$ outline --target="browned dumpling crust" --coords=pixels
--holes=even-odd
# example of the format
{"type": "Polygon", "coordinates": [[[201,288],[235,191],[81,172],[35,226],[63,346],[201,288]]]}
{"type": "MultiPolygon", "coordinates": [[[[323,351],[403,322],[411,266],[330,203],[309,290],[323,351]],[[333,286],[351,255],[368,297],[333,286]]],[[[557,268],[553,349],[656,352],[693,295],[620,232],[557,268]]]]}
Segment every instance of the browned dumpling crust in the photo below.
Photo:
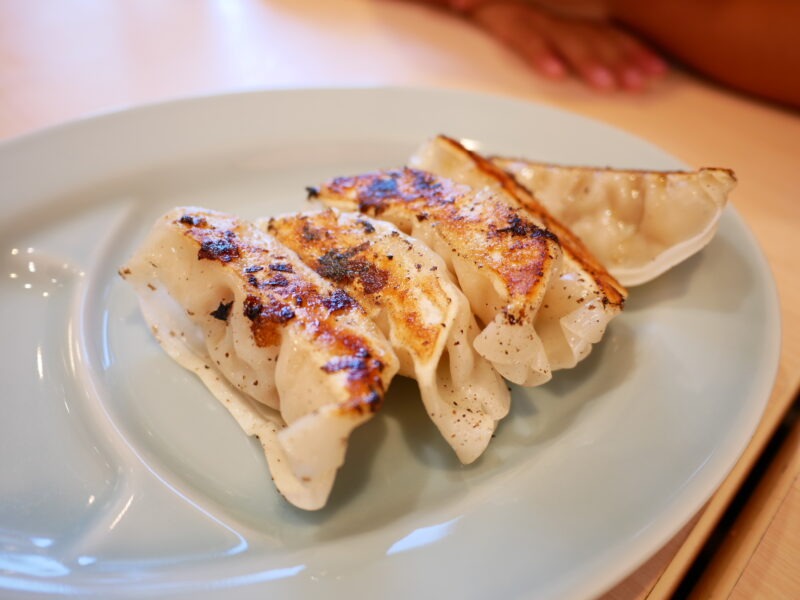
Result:
{"type": "Polygon", "coordinates": [[[422,257],[414,263],[420,268],[410,267],[415,272],[408,272],[406,254],[419,255],[418,243],[394,230],[388,235],[398,238],[387,252],[381,223],[377,228],[366,218],[351,220],[340,219],[338,214],[330,210],[268,219],[266,230],[298,254],[312,269],[356,298],[361,304],[403,314],[403,329],[394,331],[400,342],[412,355],[427,361],[440,346],[439,339],[442,334],[441,321],[428,318],[407,301],[409,296],[422,296],[428,300],[430,308],[438,314],[444,314],[450,301],[440,288],[437,275],[429,271],[422,274],[422,257]]]}
{"type": "Polygon", "coordinates": [[[374,347],[358,330],[344,326],[342,318],[363,314],[363,310],[353,298],[338,288],[323,287],[316,275],[292,252],[269,239],[251,224],[235,217],[205,210],[185,211],[174,223],[198,248],[197,260],[214,260],[235,276],[248,294],[242,306],[221,303],[215,318],[226,321],[230,310],[240,310],[251,323],[253,338],[259,347],[279,344],[283,328],[290,326],[302,329],[318,348],[331,357],[320,369],[329,374],[346,371],[349,399],[339,407],[341,411],[373,412],[379,409],[385,392],[382,377],[386,359],[381,360],[385,352],[374,347]]]}
{"type": "Polygon", "coordinates": [[[478,353],[491,362],[501,375],[512,382],[528,386],[542,384],[551,377],[551,367],[534,324],[547,292],[558,273],[562,252],[556,236],[533,223],[522,209],[513,207],[490,192],[479,192],[423,171],[405,168],[335,179],[313,191],[315,196],[330,206],[348,210],[355,210],[391,222],[403,231],[421,240],[445,259],[449,271],[454,275],[483,327],[473,344],[478,353]]]}
{"type": "Polygon", "coordinates": [[[303,263],[296,254],[250,223],[222,213],[187,206],[169,212],[158,220],[136,254],[119,272],[137,291],[143,314],[164,350],[181,365],[197,374],[248,434],[259,438],[277,488],[290,502],[303,509],[314,510],[325,504],[337,471],[343,462],[351,430],[370,419],[382,404],[385,391],[398,368],[398,360],[385,337],[352,297],[323,278],[303,263]]]}
{"type": "Polygon", "coordinates": [[[653,279],[700,250],[713,238],[729,194],[737,186],[734,171],[722,168],[702,168],[696,171],[650,171],[570,166],[541,163],[520,159],[493,157],[492,162],[512,176],[529,193],[521,198],[535,211],[548,213],[552,221],[565,224],[624,286],[640,285],[653,279]]]}
{"type": "Polygon", "coordinates": [[[469,150],[454,140],[441,135],[422,145],[410,159],[410,164],[470,188],[477,195],[488,194],[524,213],[527,218],[537,226],[551,228],[561,242],[562,258],[557,273],[548,290],[534,324],[546,354],[551,370],[570,368],[589,354],[593,345],[601,339],[609,322],[622,311],[627,292],[588,250],[578,238],[545,210],[512,178],[476,153],[469,150]]]}
{"type": "Polygon", "coordinates": [[[523,208],[537,225],[546,229],[557,236],[565,252],[573,257],[598,285],[608,303],[622,307],[627,296],[627,291],[608,271],[577,236],[546,209],[542,203],[508,173],[479,154],[468,149],[459,142],[446,136],[438,136],[437,140],[452,147],[453,151],[465,154],[472,162],[474,167],[490,178],[523,208]]]}
{"type": "Polygon", "coordinates": [[[511,301],[504,311],[510,324],[524,320],[532,300],[539,297],[548,284],[553,265],[560,255],[559,240],[554,234],[533,224],[521,210],[513,208],[490,195],[476,196],[463,187],[423,171],[406,168],[349,177],[338,177],[314,192],[324,203],[345,209],[357,209],[362,213],[389,220],[406,232],[410,232],[415,222],[430,221],[440,238],[453,249],[455,255],[492,274],[494,280],[504,287],[511,301]]]}
{"type": "Polygon", "coordinates": [[[426,412],[463,463],[471,463],[481,455],[492,438],[498,421],[508,413],[510,395],[505,383],[491,365],[474,350],[473,342],[479,331],[467,299],[451,279],[445,261],[421,241],[405,234],[389,223],[357,213],[343,213],[331,208],[321,211],[283,215],[258,223],[300,256],[307,265],[354,297],[381,328],[392,344],[400,360],[400,374],[416,379],[426,412]]]}

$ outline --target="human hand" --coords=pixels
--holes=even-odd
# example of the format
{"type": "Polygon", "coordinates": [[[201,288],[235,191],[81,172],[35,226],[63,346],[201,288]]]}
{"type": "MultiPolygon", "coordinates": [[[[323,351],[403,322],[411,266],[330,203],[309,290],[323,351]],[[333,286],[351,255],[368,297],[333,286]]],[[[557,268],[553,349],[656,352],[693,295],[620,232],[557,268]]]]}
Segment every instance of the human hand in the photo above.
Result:
{"type": "Polygon", "coordinates": [[[545,8],[520,0],[451,0],[451,6],[519,54],[539,73],[549,78],[560,79],[572,73],[593,88],[600,90],[624,89],[630,91],[640,91],[646,88],[650,80],[664,74],[668,68],[666,62],[639,40],[610,22],[555,14],[545,8]]]}

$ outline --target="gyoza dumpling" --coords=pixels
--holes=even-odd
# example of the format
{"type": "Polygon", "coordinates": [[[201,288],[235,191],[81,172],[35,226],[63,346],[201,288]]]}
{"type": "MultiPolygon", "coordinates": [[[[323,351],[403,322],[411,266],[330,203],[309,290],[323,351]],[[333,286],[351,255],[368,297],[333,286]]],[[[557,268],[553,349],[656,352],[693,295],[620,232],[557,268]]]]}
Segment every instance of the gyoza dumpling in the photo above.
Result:
{"type": "Polygon", "coordinates": [[[389,223],[371,219],[357,213],[340,213],[332,208],[321,212],[293,214],[258,223],[283,244],[295,251],[306,264],[353,296],[389,338],[400,360],[400,373],[417,380],[425,407],[432,420],[463,463],[471,463],[482,454],[490,440],[498,422],[509,411],[510,395],[505,383],[489,363],[474,351],[472,343],[479,331],[466,297],[450,279],[445,262],[424,244],[402,233],[389,223]]]}
{"type": "Polygon", "coordinates": [[[553,370],[572,367],[588,355],[593,344],[600,340],[609,321],[622,311],[627,292],[572,232],[543,210],[535,210],[536,206],[529,193],[507,174],[479,155],[468,150],[455,140],[440,135],[422,146],[410,161],[411,165],[471,187],[477,191],[492,192],[509,205],[524,209],[527,216],[534,224],[550,231],[557,236],[564,253],[557,279],[549,288],[535,324],[542,340],[553,370]]]}
{"type": "Polygon", "coordinates": [[[473,347],[510,381],[523,385],[537,385],[551,378],[551,366],[534,322],[543,305],[546,292],[558,275],[561,253],[557,239],[551,233],[532,224],[521,210],[513,208],[486,192],[475,194],[470,189],[421,171],[403,169],[335,179],[312,193],[329,206],[363,212],[391,222],[403,231],[424,242],[444,259],[449,269],[456,277],[473,310],[485,327],[473,342],[473,347]]]}
{"type": "Polygon", "coordinates": [[[316,510],[325,504],[337,470],[344,460],[348,436],[354,428],[369,419],[381,405],[385,391],[399,364],[388,342],[355,301],[311,270],[292,252],[253,225],[222,213],[192,207],[175,209],[160,218],[139,250],[120,273],[137,291],[144,316],[165,351],[181,365],[195,372],[230,412],[248,435],[257,435],[262,445],[277,488],[290,502],[303,509],[316,510]]]}
{"type": "Polygon", "coordinates": [[[629,286],[645,283],[702,249],[713,237],[728,194],[737,183],[733,172],[727,169],[704,168],[694,172],[654,172],[573,167],[536,163],[516,159],[494,158],[493,162],[508,172],[532,194],[533,199],[573,231],[622,284],[629,286]]]}

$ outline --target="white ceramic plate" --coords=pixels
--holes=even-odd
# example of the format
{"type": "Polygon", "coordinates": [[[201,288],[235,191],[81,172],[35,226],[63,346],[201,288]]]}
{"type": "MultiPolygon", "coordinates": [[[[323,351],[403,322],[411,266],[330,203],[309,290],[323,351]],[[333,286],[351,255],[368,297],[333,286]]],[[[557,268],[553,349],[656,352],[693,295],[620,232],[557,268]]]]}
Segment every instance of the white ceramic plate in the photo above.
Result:
{"type": "Polygon", "coordinates": [[[304,188],[332,176],[399,165],[422,139],[440,132],[475,141],[482,150],[556,162],[664,169],[682,168],[681,163],[643,141],[609,127],[550,108],[499,98],[450,91],[374,89],[258,92],[179,101],[96,117],[7,142],[0,147],[2,304],[0,438],[0,595],[25,596],[236,598],[327,597],[579,598],[598,594],[644,561],[687,521],[718,486],[749,440],[766,402],[777,366],[779,331],[777,296],[765,260],[738,215],[726,209],[718,236],[707,249],[653,283],[633,290],[626,310],[587,360],[540,389],[514,391],[514,407],[485,456],[475,466],[461,467],[425,417],[412,383],[400,379],[394,383],[382,415],[357,431],[327,508],[312,515],[292,508],[275,493],[258,444],[247,437],[195,378],[169,360],[149,335],[131,291],[115,274],[158,214],[175,205],[194,204],[256,217],[304,206],[304,188]]]}

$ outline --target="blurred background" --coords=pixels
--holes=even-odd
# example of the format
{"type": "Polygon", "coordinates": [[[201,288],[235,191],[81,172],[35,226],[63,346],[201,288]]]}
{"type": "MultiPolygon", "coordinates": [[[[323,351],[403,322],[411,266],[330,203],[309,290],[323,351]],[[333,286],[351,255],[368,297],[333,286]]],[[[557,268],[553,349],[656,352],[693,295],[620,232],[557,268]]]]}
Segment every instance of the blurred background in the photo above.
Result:
{"type": "MultiPolygon", "coordinates": [[[[453,88],[505,95],[555,106],[598,119],[647,139],[693,166],[733,167],[741,183],[731,200],[756,235],[772,265],[781,295],[785,335],[778,379],[767,413],[754,441],[717,498],[659,554],[609,594],[609,598],[667,597],[678,589],[688,571],[696,597],[791,598],[800,597],[800,445],[796,427],[788,429],[753,479],[747,480],[793,403],[800,381],[800,256],[794,244],[800,222],[800,202],[796,175],[800,161],[800,114],[794,109],[732,90],[694,73],[663,54],[668,70],[638,91],[600,90],[575,76],[545,76],[477,14],[472,2],[406,2],[382,0],[0,0],[0,139],[6,139],[91,114],[175,98],[252,89],[371,86],[417,86],[453,88]],[[748,494],[731,504],[745,481],[750,481],[748,494]]],[[[785,74],[796,82],[800,71],[785,74]]]]}

